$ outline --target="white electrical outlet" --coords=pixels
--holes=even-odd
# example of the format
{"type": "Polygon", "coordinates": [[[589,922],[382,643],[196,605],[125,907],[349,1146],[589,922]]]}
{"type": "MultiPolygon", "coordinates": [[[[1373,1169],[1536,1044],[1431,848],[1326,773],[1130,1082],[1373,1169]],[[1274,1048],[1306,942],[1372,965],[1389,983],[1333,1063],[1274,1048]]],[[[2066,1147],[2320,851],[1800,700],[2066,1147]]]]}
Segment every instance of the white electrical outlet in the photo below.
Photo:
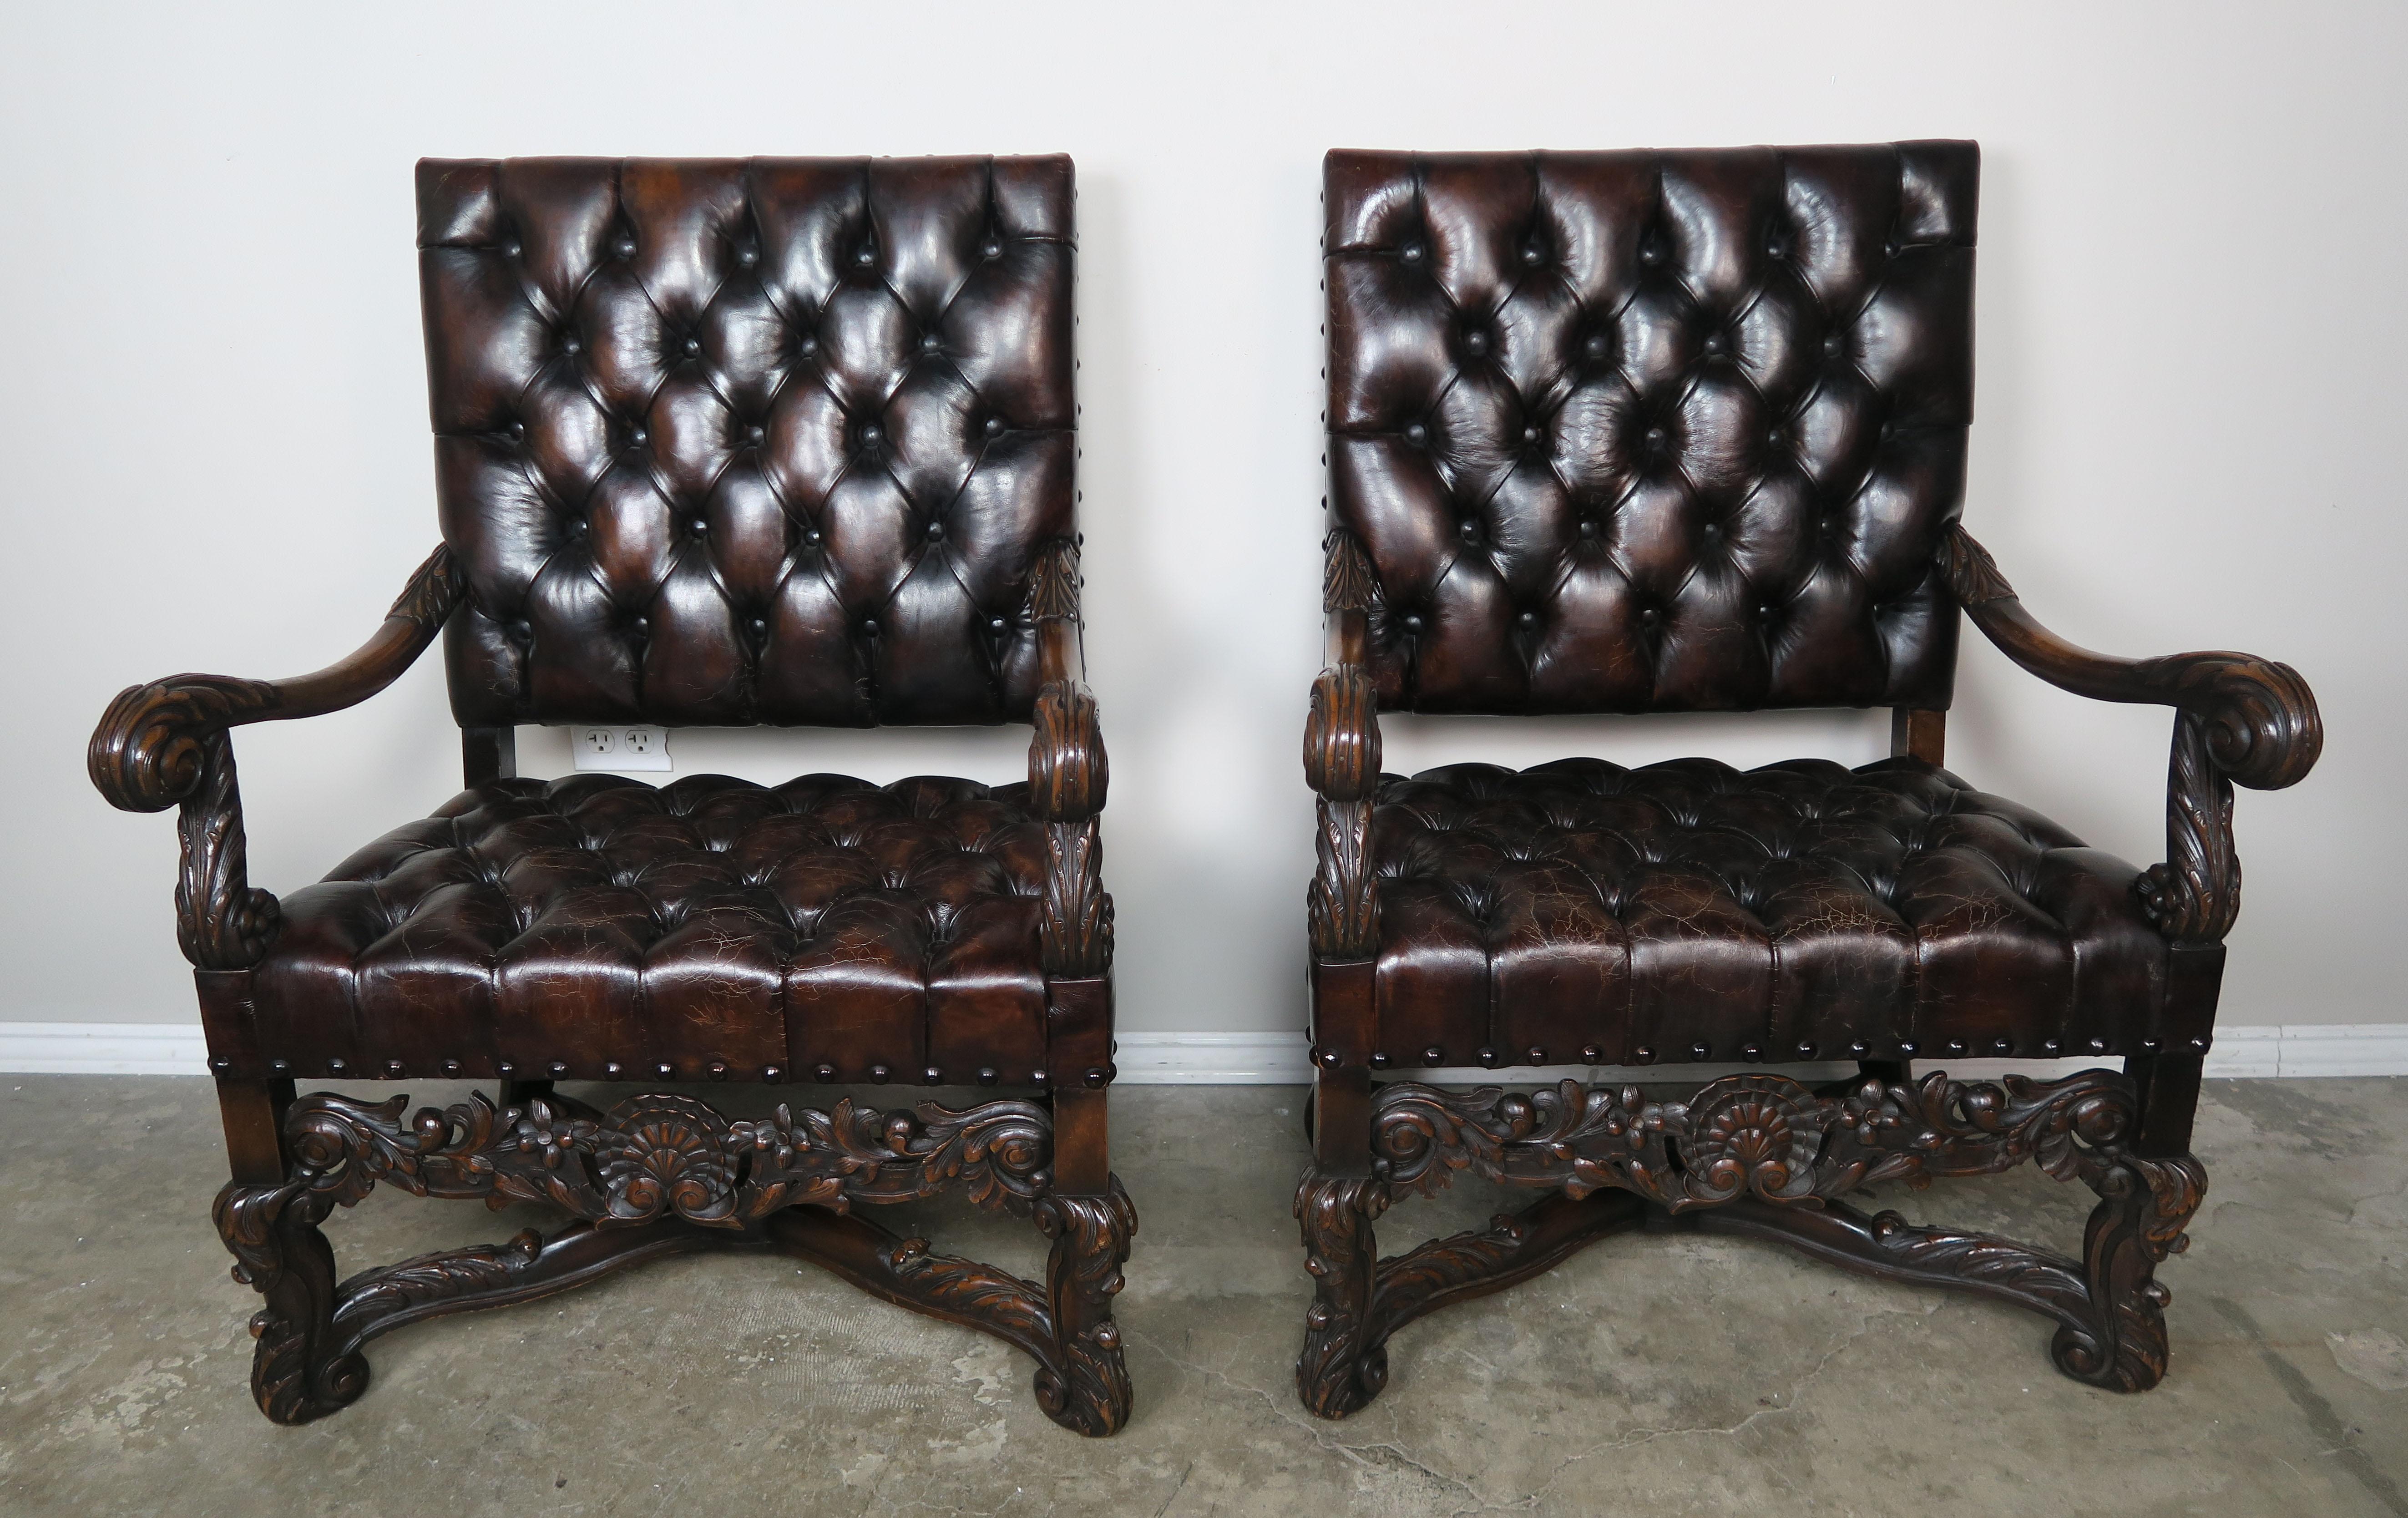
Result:
{"type": "Polygon", "coordinates": [[[668,772],[674,770],[664,728],[650,726],[620,727],[582,726],[574,729],[572,746],[575,766],[580,771],[635,772],[668,772]]]}

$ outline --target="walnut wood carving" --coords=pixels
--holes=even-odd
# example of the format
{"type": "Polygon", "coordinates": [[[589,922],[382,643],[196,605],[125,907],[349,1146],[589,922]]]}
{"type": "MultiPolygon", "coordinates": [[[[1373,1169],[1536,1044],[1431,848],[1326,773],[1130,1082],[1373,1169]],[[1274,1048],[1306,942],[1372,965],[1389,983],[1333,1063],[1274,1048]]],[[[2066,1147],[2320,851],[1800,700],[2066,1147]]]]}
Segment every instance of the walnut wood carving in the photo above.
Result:
{"type": "Polygon", "coordinates": [[[2183,942],[2220,942],[2237,916],[2241,872],[2231,836],[2231,785],[2280,789],[2305,778],[2322,751],[2321,715],[2306,682],[2287,666],[2240,653],[2210,652],[2133,661],[2096,653],[2061,640],[2032,619],[1986,551],[1954,523],[1941,539],[1937,562],[1953,593],[1976,625],[2016,663],[2061,688],[2100,700],[2167,705],[2176,709],[2168,798],[2168,860],[2149,869],[2138,886],[2143,907],[2167,938],[2183,942]]]}
{"type": "Polygon", "coordinates": [[[1073,540],[1058,539],[1045,545],[1031,571],[1028,614],[1039,628],[1043,681],[1033,709],[1028,774],[1031,811],[1045,823],[1049,870],[1039,909],[1043,966],[1051,977],[1090,979],[1108,972],[1112,952],[1112,902],[1101,884],[1099,814],[1108,791],[1109,765],[1095,699],[1081,680],[1079,548],[1073,540]]]}
{"type": "Polygon", "coordinates": [[[271,893],[248,885],[247,843],[230,734],[219,729],[201,742],[201,781],[179,803],[180,868],[175,895],[179,946],[190,963],[204,969],[237,969],[257,963],[273,940],[280,922],[280,904],[271,893]]]}
{"type": "Polygon", "coordinates": [[[150,812],[179,805],[180,868],[176,896],[179,944],[190,962],[203,969],[240,968],[257,962],[273,940],[280,922],[276,897],[247,883],[246,841],[229,729],[247,723],[313,716],[355,704],[387,686],[425,649],[461,597],[465,583],[447,548],[438,547],[412,576],[376,635],[345,661],[310,675],[271,681],[189,674],[126,689],[111,701],[88,748],[88,773],[103,795],[121,809],[150,812]]]}
{"type": "Polygon", "coordinates": [[[425,1317],[534,1299],[656,1257],[710,1248],[770,1246],[815,1261],[889,1301],[996,1334],[1038,1359],[1037,1397],[1052,1417],[1085,1434],[1110,1434],[1125,1419],[1131,1395],[1111,1311],[1137,1219],[1115,1178],[1102,1196],[1053,1192],[1051,1116],[1038,1103],[1000,1100],[957,1112],[925,1101],[910,1111],[876,1111],[844,1100],[828,1112],[782,1107],[763,1121],[732,1121],[699,1100],[677,1095],[635,1096],[605,1114],[561,1096],[500,1109],[482,1096],[406,1117],[406,1096],[373,1105],[325,1093],[293,1104],[284,1124],[294,1168],[276,1185],[227,1185],[214,1216],[242,1280],[266,1299],[255,1320],[254,1397],[278,1423],[304,1423],[355,1401],[370,1379],[361,1348],[376,1336],[425,1317]],[[530,1229],[506,1243],[433,1253],[336,1282],[333,1254],[319,1226],[335,1206],[355,1204],[381,1182],[423,1196],[550,1202],[577,1219],[548,1241],[530,1229]],[[956,1187],[981,1206],[1029,1212],[1053,1244],[1045,1287],[976,1262],[941,1255],[847,1215],[852,1205],[920,1199],[956,1187]]]}
{"type": "Polygon", "coordinates": [[[1382,755],[1375,685],[1360,666],[1340,666],[1324,671],[1312,688],[1303,753],[1307,780],[1317,794],[1316,874],[1308,893],[1309,926],[1315,955],[1326,963],[1363,958],[1374,950],[1378,936],[1378,903],[1370,853],[1372,798],[1378,783],[1382,755]]]}
{"type": "Polygon", "coordinates": [[[1368,612],[1375,606],[1379,593],[1377,576],[1358,538],[1342,528],[1332,530],[1325,538],[1324,608],[1326,612],[1350,611],[1368,612]]]}
{"type": "Polygon", "coordinates": [[[1308,1407],[1339,1417],[1365,1404],[1384,1383],[1386,1337],[1422,1312],[1529,1277],[1652,1210],[1701,1219],[1695,1225],[1777,1237],[1820,1257],[1888,1279],[1962,1287],[2044,1313],[2059,1322],[2052,1356],[2069,1376],[2117,1390],[2145,1390],[2165,1373],[2164,1289],[2154,1281],[2154,1267],[2175,1250],[2205,1191],[2204,1170],[2191,1157],[2143,1158],[2131,1151],[2140,1096],[2128,1077],[2097,1069],[2057,1081],[1959,1082],[1936,1074],[1908,1085],[1872,1080],[1824,1097],[1782,1076],[1756,1072],[1716,1080],[1684,1102],[1647,1101],[1637,1088],[1588,1088],[1571,1081],[1526,1097],[1489,1088],[1463,1095],[1397,1082],[1374,1097],[1370,1177],[1305,1176],[1296,1206],[1316,1289],[1297,1378],[1308,1407]],[[2057,1180],[2081,1179],[2100,1196],[2080,1261],[1985,1236],[1911,1226],[1891,1212],[1864,1220],[1835,1199],[1862,1184],[2000,1172],[2028,1159],[2057,1180]],[[1465,1169],[1486,1179],[1558,1193],[1523,1216],[1373,1264],[1372,1224],[1393,1201],[1441,1188],[1465,1169]]]}

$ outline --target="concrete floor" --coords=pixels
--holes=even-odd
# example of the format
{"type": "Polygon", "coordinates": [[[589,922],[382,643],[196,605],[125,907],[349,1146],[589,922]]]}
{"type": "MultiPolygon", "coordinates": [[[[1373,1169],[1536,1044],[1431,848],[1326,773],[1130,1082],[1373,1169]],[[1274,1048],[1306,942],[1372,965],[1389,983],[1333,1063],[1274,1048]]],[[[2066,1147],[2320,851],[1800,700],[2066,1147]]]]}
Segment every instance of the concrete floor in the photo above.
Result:
{"type": "MultiPolygon", "coordinates": [[[[1211,1513],[1715,1512],[2408,1514],[2408,1081],[2231,1081],[2212,1086],[2197,1138],[2213,1181],[2190,1253],[2172,1262],[2173,1370],[2159,1390],[2129,1398],[2080,1387],[2049,1368],[2043,1322],[1999,1306],[1860,1281],[1761,1244],[1692,1237],[1610,1239],[1543,1279],[1410,1326],[1392,1345],[1393,1383],[1372,1409],[1343,1425],[1315,1421],[1296,1403],[1289,1371],[1308,1292],[1287,1204],[1304,1156],[1293,1088],[1121,1088],[1116,1160],[1144,1220],[1121,1307],[1139,1407],[1118,1439],[1087,1442],[1049,1424],[1027,1396],[1028,1365],[996,1342],[879,1304],[792,1260],[739,1255],[674,1259],[550,1301],[408,1327],[369,1347],[376,1384],[354,1408],[299,1430],[266,1424],[246,1395],[253,1295],[231,1282],[206,1207],[222,1175],[210,1088],[201,1080],[0,1076],[0,1511],[8,1514],[509,1514],[1124,1512],[1163,1518],[1211,1513]]],[[[2073,1247],[2089,1194],[2030,1171],[1880,1197],[1903,1210],[2073,1247]]],[[[381,1193],[328,1225],[344,1268],[508,1234],[544,1219],[381,1193]]],[[[936,1204],[888,1211],[885,1222],[1034,1274],[1041,1260],[1033,1228],[936,1204]]],[[[1468,1181],[1438,1202],[1400,1204],[1382,1232],[1391,1253],[1431,1232],[1479,1224],[1506,1198],[1468,1181]]]]}

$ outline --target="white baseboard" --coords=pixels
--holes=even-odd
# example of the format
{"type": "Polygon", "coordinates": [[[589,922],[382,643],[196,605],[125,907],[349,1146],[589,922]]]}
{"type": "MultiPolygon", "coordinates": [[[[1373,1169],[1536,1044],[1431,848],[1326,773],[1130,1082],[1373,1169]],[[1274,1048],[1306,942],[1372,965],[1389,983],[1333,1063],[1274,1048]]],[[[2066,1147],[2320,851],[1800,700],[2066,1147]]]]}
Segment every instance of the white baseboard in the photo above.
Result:
{"type": "MultiPolygon", "coordinates": [[[[0,1023],[0,1072],[45,1074],[205,1075],[207,1051],[197,1024],[0,1023]]],[[[2246,1078],[2408,1075],[2408,1024],[2229,1026],[2218,1031],[2204,1071],[2211,1078],[2246,1078]]],[[[1303,1084],[1308,1080],[1307,1041],[1302,1033],[1124,1033],[1115,1058],[1122,1082],[1135,1084],[1303,1084]]],[[[1579,1067],[1515,1070],[1512,1079],[1526,1084],[1564,1077],[1591,1081],[1656,1081],[1708,1077],[1743,1066],[1682,1066],[1627,1069],[1579,1067]]],[[[1978,1059],[1945,1063],[1953,1074],[1990,1079],[2011,1070],[2038,1075],[2084,1067],[2096,1060],[2014,1062],[1978,1059]]],[[[1470,1068],[1412,1071],[1416,1077],[1450,1084],[1501,1080],[1499,1072],[1470,1068]]],[[[1850,1066],[1783,1067],[1803,1077],[1844,1075],[1850,1066]]]]}

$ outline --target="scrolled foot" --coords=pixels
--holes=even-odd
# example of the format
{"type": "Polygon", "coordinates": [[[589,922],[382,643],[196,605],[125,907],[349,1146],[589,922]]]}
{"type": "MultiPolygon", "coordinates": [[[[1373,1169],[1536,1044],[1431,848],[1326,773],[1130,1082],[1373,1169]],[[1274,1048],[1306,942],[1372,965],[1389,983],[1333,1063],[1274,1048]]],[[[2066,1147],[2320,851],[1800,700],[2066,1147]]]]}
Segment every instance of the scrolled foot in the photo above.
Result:
{"type": "Polygon", "coordinates": [[[1053,1243],[1049,1257],[1047,1289],[1057,1355],[1040,1366],[1033,1384],[1039,1406],[1058,1424],[1088,1437],[1108,1437],[1125,1424],[1132,1405],[1132,1388],[1125,1363],[1121,1332],[1111,1317],[1111,1300],[1125,1285],[1122,1272],[1138,1223],[1133,1205],[1115,1175],[1105,1196],[1051,1195],[1035,1204],[1032,1219],[1053,1243]]]}
{"type": "Polygon", "coordinates": [[[356,1353],[340,1353],[332,1320],[337,1297],[332,1250],[318,1227],[332,1202],[300,1181],[268,1188],[230,1183],[218,1196],[212,1212],[222,1239],[235,1257],[234,1279],[259,1291],[266,1303],[250,1323],[256,1344],[251,1381],[254,1399],[272,1422],[300,1425],[347,1407],[366,1390],[370,1377],[366,1358],[356,1353]]]}
{"type": "Polygon", "coordinates": [[[1375,1221],[1390,1200],[1386,1183],[1375,1179],[1326,1177],[1309,1170],[1301,1181],[1294,1207],[1306,1253],[1306,1267],[1316,1282],[1314,1300],[1307,1313],[1305,1340],[1297,1364],[1297,1393],[1308,1410],[1324,1418],[1340,1419],[1365,1407],[1385,1388],[1388,1369],[1383,1334],[1373,1316],[1373,1295],[1377,1267],[1375,1221]]]}
{"type": "Polygon", "coordinates": [[[2091,1181],[2101,1199],[2086,1224],[2083,1265],[2089,1296],[2089,1321],[2082,1326],[2061,1325],[2052,1339],[2051,1359],[2066,1376],[2113,1391],[2138,1392],[2154,1388],[2165,1376],[2170,1355],[2163,1314],[2172,1294],[2153,1277],[2156,1266],[2187,1245],[2183,1231],[2203,1199],[2208,1181],[2199,1161],[2186,1155],[2165,1160],[2123,1156],[2091,1181]]]}

